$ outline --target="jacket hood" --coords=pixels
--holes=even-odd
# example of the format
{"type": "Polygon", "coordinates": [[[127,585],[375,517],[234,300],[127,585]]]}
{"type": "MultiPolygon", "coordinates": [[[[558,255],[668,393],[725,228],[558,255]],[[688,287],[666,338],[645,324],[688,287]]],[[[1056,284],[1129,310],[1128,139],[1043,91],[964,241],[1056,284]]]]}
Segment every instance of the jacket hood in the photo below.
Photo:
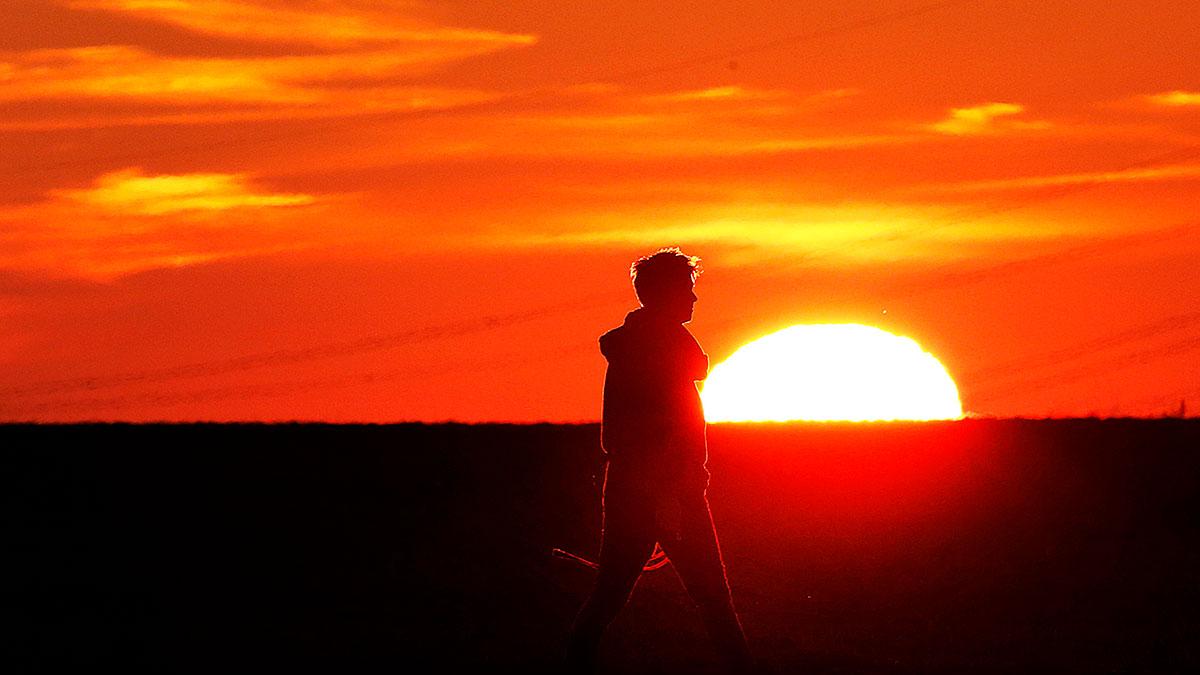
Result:
{"type": "Polygon", "coordinates": [[[630,311],[626,316],[622,325],[610,330],[602,335],[599,340],[601,352],[609,362],[640,350],[655,342],[669,344],[682,338],[694,343],[689,331],[679,322],[663,318],[654,312],[648,311],[643,307],[630,311]]]}

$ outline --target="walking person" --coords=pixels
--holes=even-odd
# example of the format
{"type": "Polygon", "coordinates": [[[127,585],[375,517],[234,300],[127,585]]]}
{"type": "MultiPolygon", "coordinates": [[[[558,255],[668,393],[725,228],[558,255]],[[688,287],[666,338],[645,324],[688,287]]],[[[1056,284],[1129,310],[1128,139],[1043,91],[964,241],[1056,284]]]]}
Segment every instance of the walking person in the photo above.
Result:
{"type": "Polygon", "coordinates": [[[596,584],[573,624],[567,650],[567,665],[576,672],[592,671],[604,630],[624,606],[657,543],[662,548],[699,611],[719,658],[733,673],[749,669],[750,655],[732,600],[706,494],[708,481],[705,421],[696,381],[707,378],[708,357],[684,325],[691,320],[695,302],[694,283],[700,271],[698,259],[672,247],[638,259],[630,269],[640,307],[627,314],[623,324],[600,337],[600,350],[608,361],[603,393],[602,444],[607,460],[603,492],[603,529],[596,584]]]}

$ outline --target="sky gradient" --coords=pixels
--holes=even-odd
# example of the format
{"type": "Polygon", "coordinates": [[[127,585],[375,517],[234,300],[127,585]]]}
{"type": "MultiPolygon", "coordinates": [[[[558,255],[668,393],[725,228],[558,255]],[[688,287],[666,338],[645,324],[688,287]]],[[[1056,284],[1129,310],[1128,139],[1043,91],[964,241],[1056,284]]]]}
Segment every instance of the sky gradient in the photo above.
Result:
{"type": "Polygon", "coordinates": [[[997,416],[1158,415],[1200,398],[1200,99],[1200,10],[1194,2],[812,2],[610,3],[585,8],[562,2],[264,2],[139,0],[6,1],[0,46],[0,420],[583,421],[598,419],[604,363],[595,339],[635,306],[627,266],[637,256],[674,244],[704,260],[692,330],[716,364],[751,339],[797,323],[858,322],[911,337],[940,359],[957,383],[966,411],[997,416]]]}

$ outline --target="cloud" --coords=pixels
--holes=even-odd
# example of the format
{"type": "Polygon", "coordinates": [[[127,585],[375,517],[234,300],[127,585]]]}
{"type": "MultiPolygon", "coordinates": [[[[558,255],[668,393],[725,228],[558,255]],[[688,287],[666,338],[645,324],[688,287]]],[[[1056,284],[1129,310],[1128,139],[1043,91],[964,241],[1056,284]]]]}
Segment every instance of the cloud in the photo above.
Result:
{"type": "Polygon", "coordinates": [[[384,13],[347,3],[319,3],[212,0],[77,0],[69,4],[73,7],[126,14],[174,25],[201,34],[294,44],[305,43],[331,48],[377,43],[473,46],[470,49],[488,51],[510,45],[526,45],[536,42],[536,35],[440,26],[389,13],[384,13]]]}
{"type": "Polygon", "coordinates": [[[137,168],[102,174],[85,188],[51,190],[43,201],[0,208],[0,269],[100,280],[149,269],[189,265],[226,258],[270,254],[308,248],[333,238],[323,230],[331,225],[334,214],[330,208],[338,197],[273,191],[258,186],[251,176],[245,174],[201,173],[147,175],[137,168]]]}
{"type": "MultiPolygon", "coordinates": [[[[535,114],[460,118],[438,129],[436,138],[430,136],[421,151],[428,155],[453,156],[536,158],[543,157],[570,157],[607,160],[651,161],[664,158],[685,158],[763,156],[805,152],[851,150],[922,142],[928,138],[920,134],[824,133],[789,128],[787,124],[720,124],[721,120],[687,111],[650,113],[629,111],[535,114]]],[[[394,161],[398,153],[390,149],[387,157],[394,161]]]]}
{"type": "Polygon", "coordinates": [[[760,89],[731,85],[694,90],[672,91],[647,94],[614,87],[593,87],[567,90],[565,102],[585,96],[581,104],[549,110],[516,111],[504,117],[472,118],[470,126],[482,140],[477,148],[481,154],[522,156],[565,155],[600,158],[727,157],[860,148],[928,141],[926,134],[883,132],[873,128],[848,129],[832,123],[822,109],[831,102],[857,95],[859,90],[844,88],[802,94],[782,89],[760,89]]]}
{"type": "Polygon", "coordinates": [[[195,100],[184,96],[171,101],[153,102],[173,106],[174,110],[149,112],[129,111],[124,112],[112,111],[74,113],[59,117],[28,115],[22,118],[0,119],[0,131],[39,131],[100,128],[122,126],[201,125],[279,120],[283,119],[298,120],[319,119],[388,112],[411,113],[452,109],[497,100],[498,94],[473,90],[402,86],[312,89],[304,100],[293,103],[263,101],[258,103],[242,101],[229,105],[207,106],[201,110],[191,107],[195,100]]]}
{"type": "Polygon", "coordinates": [[[951,109],[948,118],[924,127],[938,133],[959,136],[993,134],[1005,131],[1040,129],[1048,128],[1050,124],[1044,121],[1007,120],[1006,118],[1021,114],[1026,110],[1023,105],[1013,103],[991,102],[975,106],[951,109]]]}
{"type": "Polygon", "coordinates": [[[1173,180],[1192,180],[1200,178],[1200,164],[1181,164],[1175,165],[1109,171],[1017,177],[1013,178],[958,182],[919,188],[913,192],[925,194],[942,194],[1031,189],[1091,184],[1145,182],[1173,180]]]}
{"type": "Polygon", "coordinates": [[[174,25],[201,34],[197,39],[208,42],[211,35],[276,42],[273,55],[167,54],[116,41],[79,47],[55,47],[0,54],[0,104],[13,104],[0,113],[0,128],[18,131],[147,123],[128,104],[144,107],[154,123],[206,123],[247,119],[247,111],[269,112],[277,118],[340,115],[397,110],[440,109],[493,98],[498,94],[460,88],[415,85],[410,81],[451,62],[537,42],[533,35],[443,26],[346,4],[234,3],[227,0],[180,2],[173,0],[88,0],[72,3],[72,7],[121,13],[174,25]],[[30,102],[71,102],[71,112],[36,114],[15,104],[30,102]],[[180,110],[163,113],[162,105],[180,110]],[[123,110],[114,110],[114,103],[126,104],[123,110]]]}
{"type": "Polygon", "coordinates": [[[316,236],[300,227],[280,227],[285,224],[258,211],[255,217],[247,217],[247,210],[226,212],[226,218],[186,219],[111,213],[101,209],[91,211],[59,201],[5,210],[0,216],[0,268],[15,271],[54,277],[107,281],[125,275],[153,269],[179,267],[232,258],[271,255],[308,249],[315,245],[316,236]]]}
{"type": "Polygon", "coordinates": [[[833,89],[806,94],[802,94],[784,89],[771,89],[749,88],[738,85],[727,85],[702,89],[643,95],[639,101],[651,104],[697,104],[713,106],[720,104],[731,105],[744,111],[765,114],[795,113],[822,107],[859,94],[860,90],[848,88],[833,89]]]}
{"type": "Polygon", "coordinates": [[[1145,96],[1144,99],[1148,102],[1157,106],[1177,108],[1180,107],[1200,107],[1200,92],[1195,92],[1179,90],[1166,92],[1145,96]]]}
{"type": "Polygon", "coordinates": [[[742,101],[749,100],[770,100],[791,97],[791,92],[776,90],[761,90],[747,89],[740,86],[732,85],[695,90],[652,95],[646,96],[645,100],[655,102],[684,102],[707,101],[736,100],[742,101]]]}
{"type": "Polygon", "coordinates": [[[412,74],[427,66],[471,54],[430,48],[401,51],[373,51],[336,54],[249,58],[191,57],[164,57],[127,45],[107,45],[81,48],[33,50],[0,62],[5,87],[0,87],[0,101],[48,99],[131,99],[157,103],[189,106],[217,102],[300,104],[328,103],[341,97],[356,98],[361,92],[344,90],[347,83],[412,74]]]}
{"type": "Polygon", "coordinates": [[[759,264],[765,261],[799,260],[811,265],[837,267],[903,261],[946,261],[979,256],[981,248],[1069,235],[1069,228],[1032,228],[1018,222],[960,223],[947,209],[938,207],[873,204],[826,206],[756,201],[664,213],[660,210],[643,219],[626,213],[573,221],[572,227],[541,231],[507,232],[503,239],[477,238],[477,243],[502,247],[567,247],[626,246],[647,247],[669,242],[725,249],[727,263],[759,264]],[[658,222],[653,228],[629,223],[658,222]]]}
{"type": "Polygon", "coordinates": [[[209,173],[146,176],[138,169],[128,169],[99,176],[92,187],[75,190],[57,190],[51,194],[83,206],[100,208],[110,212],[152,216],[189,212],[222,211],[232,209],[292,206],[313,204],[317,199],[311,195],[261,192],[254,190],[245,175],[209,173]]]}

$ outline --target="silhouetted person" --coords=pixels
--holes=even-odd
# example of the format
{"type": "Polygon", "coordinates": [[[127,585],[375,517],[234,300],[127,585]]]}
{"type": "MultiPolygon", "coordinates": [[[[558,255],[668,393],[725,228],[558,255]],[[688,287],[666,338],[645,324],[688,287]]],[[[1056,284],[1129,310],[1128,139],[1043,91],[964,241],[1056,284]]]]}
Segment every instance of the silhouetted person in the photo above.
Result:
{"type": "Polygon", "coordinates": [[[579,613],[571,632],[567,653],[568,666],[580,671],[593,670],[602,633],[624,606],[657,542],[662,547],[699,611],[719,656],[733,671],[749,667],[750,656],[732,601],[706,494],[709,479],[704,416],[695,381],[707,378],[708,357],[687,329],[697,297],[693,291],[699,260],[673,247],[635,261],[630,271],[641,307],[627,314],[623,324],[600,337],[600,350],[609,362],[604,384],[602,444],[607,460],[603,493],[603,530],[596,585],[579,613]]]}

